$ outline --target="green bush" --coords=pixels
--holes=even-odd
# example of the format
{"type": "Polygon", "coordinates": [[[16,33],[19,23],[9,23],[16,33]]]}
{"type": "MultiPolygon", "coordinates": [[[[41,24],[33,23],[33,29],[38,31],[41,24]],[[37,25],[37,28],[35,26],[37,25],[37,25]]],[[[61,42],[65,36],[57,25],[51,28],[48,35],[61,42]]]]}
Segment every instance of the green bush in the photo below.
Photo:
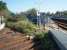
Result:
{"type": "Polygon", "coordinates": [[[6,25],[6,27],[13,28],[15,25],[15,23],[13,22],[7,22],[6,25]]]}
{"type": "Polygon", "coordinates": [[[30,33],[34,32],[36,28],[35,25],[34,26],[31,22],[25,21],[19,21],[15,24],[15,28],[22,31],[22,32],[26,33],[30,33]]]}
{"type": "Polygon", "coordinates": [[[25,21],[24,19],[24,21],[12,22],[8,22],[7,21],[6,26],[12,29],[15,29],[17,31],[29,34],[34,32],[36,30],[36,26],[30,22],[29,21],[25,21]]]}
{"type": "Polygon", "coordinates": [[[36,36],[36,40],[41,43],[40,44],[41,48],[40,46],[39,49],[46,50],[56,50],[57,49],[56,45],[53,40],[49,37],[48,33],[42,33],[44,32],[40,33],[37,33],[36,36]]]}
{"type": "Polygon", "coordinates": [[[43,39],[45,34],[47,34],[42,32],[38,32],[34,35],[37,37],[34,38],[39,39],[43,39]]]}

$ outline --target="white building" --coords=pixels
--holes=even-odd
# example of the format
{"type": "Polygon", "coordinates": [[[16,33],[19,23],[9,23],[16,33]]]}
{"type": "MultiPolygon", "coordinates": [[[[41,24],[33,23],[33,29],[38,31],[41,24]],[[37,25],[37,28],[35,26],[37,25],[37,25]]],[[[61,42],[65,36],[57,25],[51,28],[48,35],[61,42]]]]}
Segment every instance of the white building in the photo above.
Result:
{"type": "Polygon", "coordinates": [[[5,25],[4,18],[4,16],[0,16],[0,32],[3,28],[4,30],[5,25]]]}

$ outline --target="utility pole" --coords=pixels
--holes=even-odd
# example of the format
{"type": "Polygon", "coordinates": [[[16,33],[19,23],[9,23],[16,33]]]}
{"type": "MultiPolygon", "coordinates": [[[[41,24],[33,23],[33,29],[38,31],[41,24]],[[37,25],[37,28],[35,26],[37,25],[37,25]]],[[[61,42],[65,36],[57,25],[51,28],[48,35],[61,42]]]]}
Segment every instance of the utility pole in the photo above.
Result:
{"type": "Polygon", "coordinates": [[[35,3],[36,5],[34,6],[38,6],[35,8],[39,8],[37,10],[37,27],[38,25],[40,30],[41,28],[41,24],[42,26],[41,22],[41,18],[40,13],[41,5],[44,0],[36,0],[35,3]]]}
{"type": "Polygon", "coordinates": [[[37,27],[38,25],[41,30],[41,18],[39,10],[37,13],[37,27]]]}
{"type": "Polygon", "coordinates": [[[38,12],[37,16],[37,20],[39,27],[40,30],[41,28],[41,21],[40,10],[41,0],[39,0],[38,9],[37,14],[38,12]]]}

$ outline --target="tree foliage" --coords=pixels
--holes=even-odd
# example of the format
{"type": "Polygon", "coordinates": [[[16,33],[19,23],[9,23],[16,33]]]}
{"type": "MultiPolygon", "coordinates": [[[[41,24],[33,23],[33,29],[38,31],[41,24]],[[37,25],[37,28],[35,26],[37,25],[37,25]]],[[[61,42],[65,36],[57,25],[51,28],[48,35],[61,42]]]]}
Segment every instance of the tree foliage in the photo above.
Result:
{"type": "Polygon", "coordinates": [[[0,15],[4,15],[5,13],[6,8],[7,9],[6,3],[2,1],[0,1],[0,15]]]}
{"type": "Polygon", "coordinates": [[[33,8],[34,9],[31,9],[26,12],[27,16],[35,16],[33,17],[37,16],[37,10],[33,8]]]}
{"type": "Polygon", "coordinates": [[[6,9],[7,9],[6,3],[5,3],[2,1],[0,1],[0,11],[6,9]]]}

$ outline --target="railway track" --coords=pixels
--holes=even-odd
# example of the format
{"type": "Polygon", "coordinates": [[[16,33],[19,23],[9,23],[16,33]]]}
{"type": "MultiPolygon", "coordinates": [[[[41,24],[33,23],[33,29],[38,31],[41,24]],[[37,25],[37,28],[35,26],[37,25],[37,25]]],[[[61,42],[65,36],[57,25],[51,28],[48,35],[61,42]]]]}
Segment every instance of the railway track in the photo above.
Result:
{"type": "Polygon", "coordinates": [[[65,30],[67,30],[67,20],[56,19],[52,19],[58,26],[65,30]]]}

